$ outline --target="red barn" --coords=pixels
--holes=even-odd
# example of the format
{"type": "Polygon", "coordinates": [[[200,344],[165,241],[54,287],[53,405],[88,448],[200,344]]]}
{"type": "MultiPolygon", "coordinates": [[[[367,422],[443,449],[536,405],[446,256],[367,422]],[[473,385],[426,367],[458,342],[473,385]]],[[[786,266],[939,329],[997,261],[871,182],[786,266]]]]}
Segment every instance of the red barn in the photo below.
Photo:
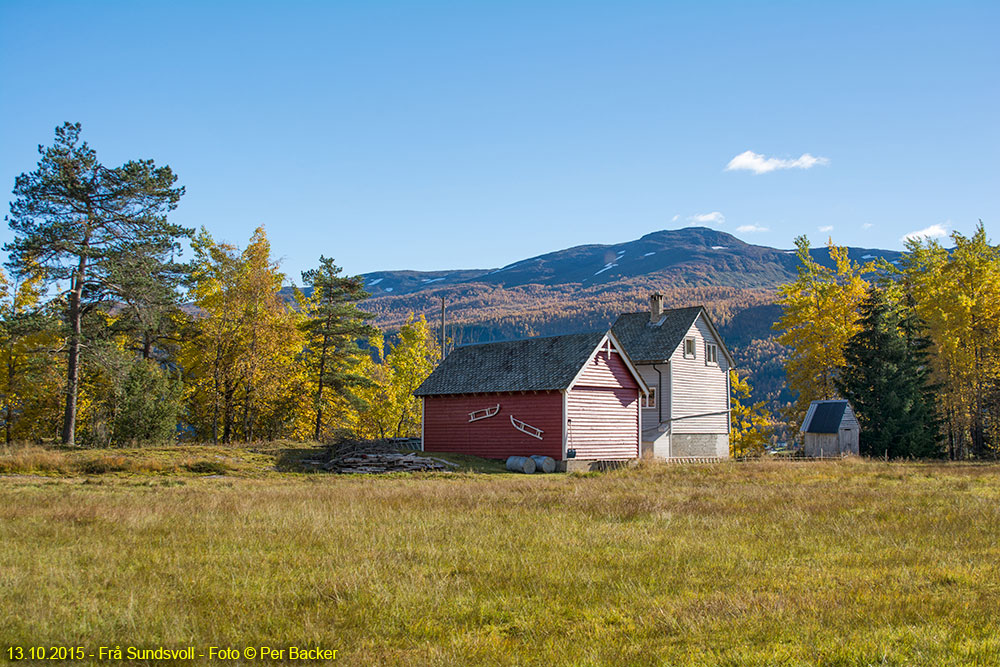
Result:
{"type": "Polygon", "coordinates": [[[495,459],[516,455],[546,455],[560,462],[569,458],[588,460],[625,460],[639,457],[641,427],[640,400],[649,390],[613,333],[609,331],[463,346],[454,350],[414,393],[423,401],[422,448],[426,451],[460,453],[495,459]]]}

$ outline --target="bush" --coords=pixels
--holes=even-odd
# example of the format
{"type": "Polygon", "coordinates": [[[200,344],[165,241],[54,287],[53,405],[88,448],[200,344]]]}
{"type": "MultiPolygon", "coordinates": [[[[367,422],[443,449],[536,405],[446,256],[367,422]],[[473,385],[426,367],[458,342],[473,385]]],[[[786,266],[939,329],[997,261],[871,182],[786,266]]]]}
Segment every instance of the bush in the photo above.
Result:
{"type": "Polygon", "coordinates": [[[178,377],[173,377],[152,361],[138,360],[129,370],[121,389],[122,394],[115,419],[111,444],[117,446],[141,443],[161,443],[174,441],[177,421],[181,407],[182,383],[178,377]]]}
{"type": "Polygon", "coordinates": [[[103,474],[111,472],[120,472],[129,471],[131,467],[128,460],[124,457],[118,456],[103,456],[95,458],[89,459],[80,462],[78,465],[80,472],[87,474],[103,474]]]}
{"type": "Polygon", "coordinates": [[[184,464],[184,469],[190,472],[202,474],[224,474],[229,471],[229,467],[223,463],[216,461],[204,460],[200,460],[184,464]]]}

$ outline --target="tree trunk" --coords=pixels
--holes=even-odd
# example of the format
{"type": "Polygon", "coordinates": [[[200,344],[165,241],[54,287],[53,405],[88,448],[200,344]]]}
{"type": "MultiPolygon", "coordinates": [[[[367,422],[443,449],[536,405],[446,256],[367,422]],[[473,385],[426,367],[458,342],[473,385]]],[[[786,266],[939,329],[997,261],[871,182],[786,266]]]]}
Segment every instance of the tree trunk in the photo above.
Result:
{"type": "Polygon", "coordinates": [[[79,262],[77,271],[72,281],[69,306],[69,316],[71,331],[68,349],[68,355],[66,399],[62,437],[62,444],[68,446],[75,446],[75,426],[77,414],[77,401],[79,382],[81,334],[82,324],[82,311],[81,307],[83,284],[86,276],[87,264],[87,259],[86,249],[89,244],[89,235],[84,238],[84,250],[79,262]]]}
{"type": "Polygon", "coordinates": [[[13,348],[13,344],[11,344],[8,351],[7,376],[7,390],[5,400],[5,431],[6,443],[9,447],[12,441],[13,402],[12,398],[15,369],[15,361],[13,348]]]}
{"type": "Polygon", "coordinates": [[[318,387],[316,397],[316,416],[314,434],[314,440],[318,442],[320,438],[322,418],[322,403],[326,360],[328,344],[328,336],[324,332],[320,362],[318,380],[318,387]]]}

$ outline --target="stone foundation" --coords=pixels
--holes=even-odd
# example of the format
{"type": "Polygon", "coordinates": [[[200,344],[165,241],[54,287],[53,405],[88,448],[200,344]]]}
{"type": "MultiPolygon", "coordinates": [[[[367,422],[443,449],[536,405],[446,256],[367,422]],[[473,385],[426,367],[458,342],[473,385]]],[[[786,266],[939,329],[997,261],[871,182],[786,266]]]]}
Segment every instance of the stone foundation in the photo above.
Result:
{"type": "Polygon", "coordinates": [[[729,458],[729,443],[727,434],[675,434],[671,434],[671,444],[670,453],[671,457],[710,457],[729,458]]]}

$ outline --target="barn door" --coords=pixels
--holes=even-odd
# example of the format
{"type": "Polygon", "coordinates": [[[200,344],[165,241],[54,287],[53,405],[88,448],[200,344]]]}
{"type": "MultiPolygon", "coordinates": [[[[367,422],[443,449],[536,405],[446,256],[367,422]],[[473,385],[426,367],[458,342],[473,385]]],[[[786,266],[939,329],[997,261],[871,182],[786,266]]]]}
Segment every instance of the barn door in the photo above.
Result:
{"type": "Polygon", "coordinates": [[[849,454],[854,453],[857,449],[855,438],[856,434],[853,429],[845,428],[841,428],[839,435],[840,454],[849,454]]]}

